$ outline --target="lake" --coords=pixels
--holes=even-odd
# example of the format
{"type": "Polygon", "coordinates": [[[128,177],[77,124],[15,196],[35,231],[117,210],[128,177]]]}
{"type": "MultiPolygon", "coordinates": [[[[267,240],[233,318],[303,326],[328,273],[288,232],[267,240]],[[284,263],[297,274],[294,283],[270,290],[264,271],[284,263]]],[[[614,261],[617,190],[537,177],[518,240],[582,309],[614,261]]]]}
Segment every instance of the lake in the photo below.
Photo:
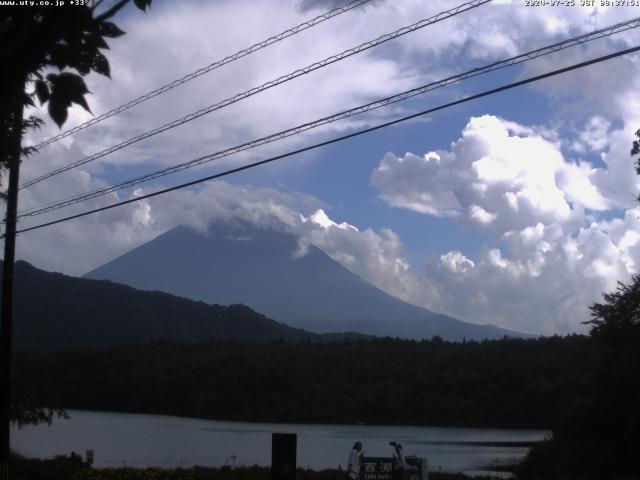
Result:
{"type": "Polygon", "coordinates": [[[83,454],[88,448],[95,451],[94,466],[103,467],[124,465],[138,467],[153,466],[170,467],[199,465],[203,466],[242,465],[270,466],[271,444],[271,432],[297,433],[298,439],[298,466],[317,470],[345,466],[348,454],[355,441],[363,441],[365,454],[369,456],[391,456],[390,440],[403,443],[405,455],[427,457],[430,471],[442,470],[451,472],[484,473],[491,470],[490,466],[515,463],[526,455],[529,443],[542,440],[551,434],[545,430],[415,427],[405,426],[278,424],[232,422],[154,415],[113,413],[69,410],[70,419],[56,419],[51,426],[42,425],[11,429],[12,448],[27,456],[45,458],[72,452],[83,454]]]}

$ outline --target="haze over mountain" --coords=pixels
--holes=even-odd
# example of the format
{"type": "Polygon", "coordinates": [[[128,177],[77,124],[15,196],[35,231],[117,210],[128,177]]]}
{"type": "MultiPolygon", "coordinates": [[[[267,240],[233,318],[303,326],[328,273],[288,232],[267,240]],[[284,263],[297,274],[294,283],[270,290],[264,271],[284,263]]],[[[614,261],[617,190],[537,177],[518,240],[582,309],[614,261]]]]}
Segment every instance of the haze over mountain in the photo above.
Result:
{"type": "Polygon", "coordinates": [[[320,333],[348,331],[408,338],[430,338],[436,334],[448,340],[499,338],[505,335],[519,336],[523,334],[488,325],[471,324],[406,303],[374,287],[312,245],[301,256],[297,238],[290,234],[238,222],[212,224],[205,234],[186,227],[178,227],[86,274],[87,278],[106,279],[147,290],[158,290],[210,303],[231,304],[242,303],[269,317],[295,327],[320,333]]]}

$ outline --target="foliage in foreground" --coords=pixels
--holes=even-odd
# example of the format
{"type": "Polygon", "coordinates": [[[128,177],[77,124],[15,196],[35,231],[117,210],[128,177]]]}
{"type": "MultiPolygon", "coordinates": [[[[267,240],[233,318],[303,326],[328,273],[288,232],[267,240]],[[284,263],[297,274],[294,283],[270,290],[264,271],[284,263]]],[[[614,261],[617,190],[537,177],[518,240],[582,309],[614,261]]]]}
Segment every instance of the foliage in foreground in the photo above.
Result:
{"type": "MultiPolygon", "coordinates": [[[[236,469],[231,469],[227,467],[215,468],[196,467],[183,469],[164,469],[156,468],[140,469],[126,468],[104,469],[93,469],[83,473],[82,480],[267,480],[271,479],[270,469],[266,467],[259,467],[255,466],[236,469]]],[[[318,471],[298,469],[296,476],[297,480],[344,480],[346,472],[332,469],[318,471]]],[[[429,473],[430,480],[468,480],[471,478],[462,474],[444,473],[429,473]]],[[[476,480],[490,480],[488,476],[472,477],[476,480]]],[[[81,480],[79,476],[73,480],[81,480]]]]}
{"type": "MultiPolygon", "coordinates": [[[[13,258],[20,162],[37,151],[37,146],[23,146],[23,137],[30,131],[40,129],[44,123],[42,119],[30,114],[29,108],[36,107],[35,98],[43,105],[48,104],[49,117],[60,127],[66,122],[70,106],[75,103],[90,112],[85,96],[90,93],[83,79],[90,71],[110,77],[110,65],[103,51],[109,48],[106,39],[117,38],[125,33],[110,21],[130,0],[121,0],[117,2],[107,2],[106,9],[102,1],[76,1],[72,8],[52,8],[53,2],[3,2],[0,20],[0,59],[3,69],[0,79],[0,199],[6,200],[5,251],[4,258],[13,258]],[[3,178],[8,168],[10,173],[6,192],[3,178]]],[[[10,419],[21,425],[30,423],[49,422],[62,412],[55,409],[43,409],[28,402],[22,403],[14,397],[14,405],[9,413],[10,419]]],[[[3,352],[7,353],[0,367],[1,390],[9,389],[9,374],[5,367],[10,364],[11,352],[10,333],[7,345],[3,343],[3,352]]],[[[144,11],[150,6],[152,0],[132,0],[136,7],[144,11]]],[[[4,441],[0,454],[3,465],[7,461],[8,445],[4,441]]],[[[2,268],[4,279],[13,283],[13,274],[10,268],[2,268]]],[[[7,332],[11,331],[12,320],[9,314],[2,324],[9,324],[7,332]]]]}
{"type": "MultiPolygon", "coordinates": [[[[50,460],[27,459],[19,456],[12,457],[11,470],[11,478],[15,480],[271,480],[270,468],[257,466],[232,469],[228,467],[215,468],[203,467],[181,468],[91,468],[77,455],[60,456],[50,460]]],[[[318,471],[298,469],[297,474],[297,480],[344,480],[345,475],[344,471],[332,469],[318,471]]],[[[435,480],[469,480],[467,476],[461,474],[439,473],[430,473],[430,479],[435,480]]],[[[488,480],[489,477],[473,477],[477,480],[488,480]]]]}
{"type": "Polygon", "coordinates": [[[640,463],[638,459],[640,446],[640,275],[635,275],[629,285],[620,284],[615,292],[604,295],[604,302],[594,304],[591,308],[593,318],[591,336],[592,349],[596,355],[595,369],[588,402],[583,407],[561,417],[553,428],[553,439],[533,448],[519,469],[521,476],[536,478],[543,476],[549,478],[640,478],[640,463]]]}
{"type": "Polygon", "coordinates": [[[26,458],[20,455],[12,454],[10,458],[9,466],[10,476],[11,480],[69,480],[75,478],[80,479],[87,470],[88,466],[79,455],[61,456],[45,460],[26,458]]]}

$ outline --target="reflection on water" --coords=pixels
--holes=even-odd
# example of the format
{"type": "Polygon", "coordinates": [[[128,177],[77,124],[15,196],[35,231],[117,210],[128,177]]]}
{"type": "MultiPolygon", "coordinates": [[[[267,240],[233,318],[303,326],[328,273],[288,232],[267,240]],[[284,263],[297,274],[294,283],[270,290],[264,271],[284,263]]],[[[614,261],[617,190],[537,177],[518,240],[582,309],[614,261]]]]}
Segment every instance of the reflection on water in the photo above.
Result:
{"type": "Polygon", "coordinates": [[[487,466],[517,463],[527,452],[530,442],[540,441],[551,434],[545,430],[442,428],[402,426],[267,424],[216,421],[166,416],[79,411],[69,410],[70,420],[58,419],[49,427],[41,425],[12,430],[12,448],[24,455],[43,458],[72,452],[83,453],[89,448],[95,451],[94,466],[164,466],[168,467],[197,465],[206,466],[220,466],[233,462],[237,465],[270,465],[271,432],[297,433],[298,437],[298,466],[317,469],[345,467],[348,454],[355,441],[362,440],[366,456],[391,456],[389,441],[397,441],[403,444],[405,454],[427,457],[430,471],[436,470],[487,473],[487,466]]]}

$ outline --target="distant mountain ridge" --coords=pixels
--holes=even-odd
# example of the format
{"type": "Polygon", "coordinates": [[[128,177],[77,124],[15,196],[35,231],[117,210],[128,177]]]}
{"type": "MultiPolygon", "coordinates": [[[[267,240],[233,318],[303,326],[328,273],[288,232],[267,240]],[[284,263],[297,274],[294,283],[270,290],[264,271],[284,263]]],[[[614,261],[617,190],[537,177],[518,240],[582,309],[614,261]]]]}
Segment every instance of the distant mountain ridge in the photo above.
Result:
{"type": "Polygon", "coordinates": [[[20,260],[16,265],[14,312],[14,344],[16,349],[37,350],[56,350],[70,348],[103,347],[126,344],[137,344],[159,341],[178,343],[199,343],[214,339],[230,340],[242,342],[298,341],[332,341],[345,339],[343,335],[320,335],[275,322],[243,305],[210,305],[166,293],[142,291],[108,281],[99,281],[72,277],[58,273],[46,272],[20,260]]]}
{"type": "Polygon", "coordinates": [[[242,303],[276,320],[291,326],[320,333],[350,331],[373,335],[420,339],[437,335],[449,340],[500,338],[504,336],[528,336],[522,333],[502,329],[493,325],[478,325],[465,322],[412,305],[393,297],[373,286],[332,259],[317,247],[310,246],[306,255],[297,257],[298,239],[293,235],[270,229],[261,229],[246,222],[214,223],[205,234],[186,227],[176,227],[141,246],[88,273],[86,278],[110,280],[146,290],[158,290],[210,303],[231,304],[242,303]]]}

